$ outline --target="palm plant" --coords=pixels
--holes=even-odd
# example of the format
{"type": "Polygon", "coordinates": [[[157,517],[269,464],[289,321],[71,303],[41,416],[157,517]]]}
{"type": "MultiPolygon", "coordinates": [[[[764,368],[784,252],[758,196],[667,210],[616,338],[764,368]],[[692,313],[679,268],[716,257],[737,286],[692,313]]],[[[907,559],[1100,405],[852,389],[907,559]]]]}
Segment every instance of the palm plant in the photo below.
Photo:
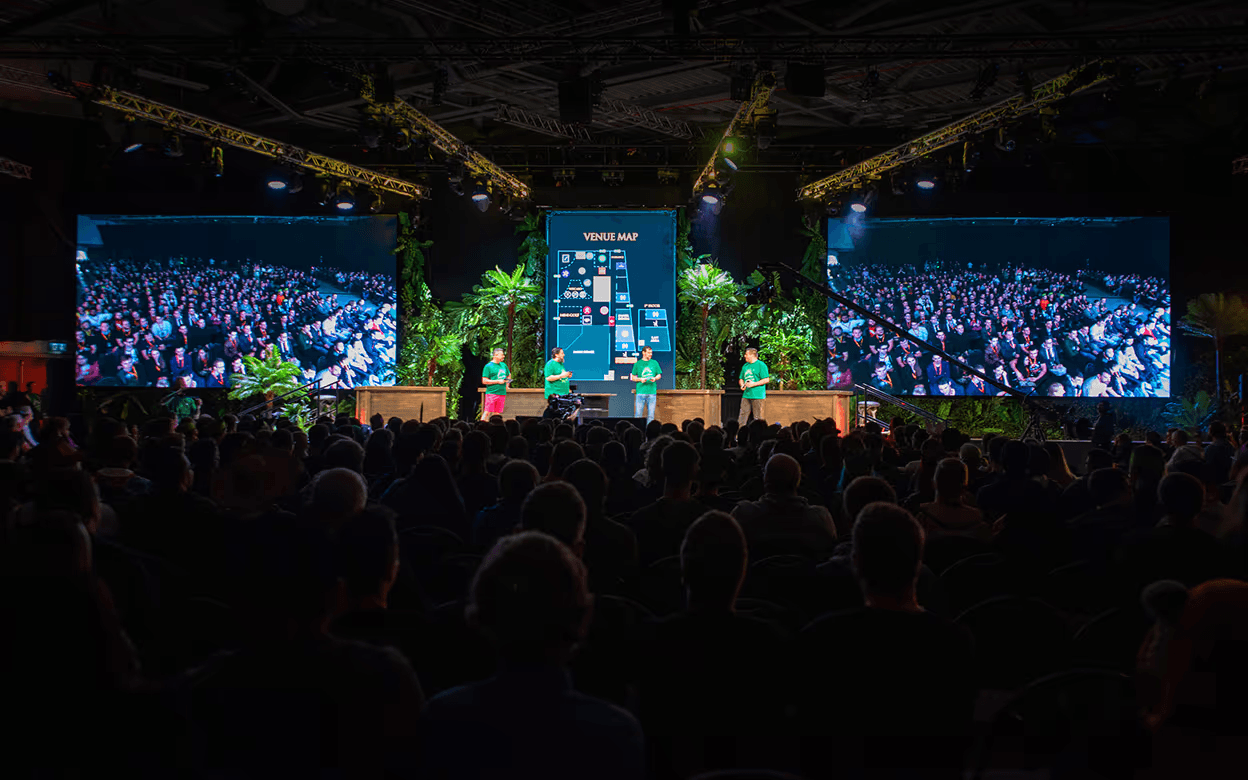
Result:
{"type": "Polygon", "coordinates": [[[760,336],[760,349],[769,361],[769,373],[775,377],[779,389],[805,389],[810,385],[819,386],[823,376],[818,366],[814,365],[810,359],[811,347],[811,340],[808,333],[781,328],[775,328],[764,331],[760,336]]]}
{"type": "Polygon", "coordinates": [[[278,395],[294,390],[301,386],[302,375],[299,367],[296,363],[286,361],[274,350],[266,357],[262,359],[249,356],[242,356],[246,371],[241,374],[231,374],[228,397],[237,400],[245,400],[257,395],[263,395],[268,402],[278,395]]]}
{"type": "Polygon", "coordinates": [[[690,304],[698,312],[700,325],[699,336],[700,351],[699,372],[699,389],[706,389],[708,344],[708,320],[713,310],[720,310],[721,316],[726,309],[737,309],[745,302],[738,286],[729,274],[710,263],[691,266],[679,276],[678,283],[681,301],[690,304]]]}
{"type": "Polygon", "coordinates": [[[542,291],[526,274],[526,265],[520,264],[510,273],[504,272],[498,266],[482,275],[483,285],[474,285],[471,292],[465,294],[461,302],[448,304],[447,311],[464,330],[474,331],[478,334],[494,331],[501,327],[505,333],[505,348],[509,357],[512,353],[515,323],[518,315],[537,313],[542,291]]]}
{"type": "Polygon", "coordinates": [[[1182,329],[1192,335],[1212,339],[1214,343],[1216,396],[1222,397],[1221,354],[1228,337],[1248,334],[1248,309],[1241,298],[1220,293],[1207,293],[1190,300],[1187,305],[1187,313],[1180,322],[1182,329]]]}

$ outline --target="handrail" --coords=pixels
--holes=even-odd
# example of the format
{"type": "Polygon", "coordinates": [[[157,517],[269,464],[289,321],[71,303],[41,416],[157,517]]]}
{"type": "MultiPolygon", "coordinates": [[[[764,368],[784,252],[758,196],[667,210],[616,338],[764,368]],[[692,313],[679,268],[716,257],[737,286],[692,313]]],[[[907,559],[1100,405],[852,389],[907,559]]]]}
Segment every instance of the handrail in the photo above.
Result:
{"type": "Polygon", "coordinates": [[[307,384],[299,386],[280,395],[249,408],[239,413],[239,416],[252,413],[258,410],[269,407],[279,402],[288,403],[301,399],[300,395],[310,398],[315,391],[332,389],[340,385],[343,380],[339,379],[329,385],[323,386],[315,380],[307,384]]]}
{"type": "Polygon", "coordinates": [[[891,405],[897,406],[931,422],[944,424],[948,421],[929,411],[884,392],[870,385],[855,383],[854,387],[856,391],[860,391],[863,395],[876,398],[891,405]]]}

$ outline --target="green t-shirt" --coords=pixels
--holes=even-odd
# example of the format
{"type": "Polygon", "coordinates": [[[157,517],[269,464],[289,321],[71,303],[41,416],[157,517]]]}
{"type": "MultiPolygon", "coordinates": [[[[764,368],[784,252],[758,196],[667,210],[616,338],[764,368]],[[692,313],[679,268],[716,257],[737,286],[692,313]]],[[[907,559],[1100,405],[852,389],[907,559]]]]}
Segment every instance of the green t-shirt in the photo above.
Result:
{"type": "MultiPolygon", "coordinates": [[[[553,395],[564,395],[570,393],[569,383],[569,379],[565,378],[553,382],[549,381],[545,381],[544,390],[544,397],[547,399],[553,395]]],[[[545,364],[543,371],[543,377],[547,377],[560,374],[565,370],[563,362],[552,359],[545,364]]]]}
{"type": "Polygon", "coordinates": [[[655,360],[639,360],[634,364],[631,372],[632,376],[641,377],[643,381],[637,383],[636,394],[656,394],[657,383],[654,378],[661,374],[660,364],[655,360]]]}
{"type": "MultiPolygon", "coordinates": [[[[491,361],[485,365],[482,374],[483,379],[506,379],[509,373],[508,368],[505,362],[497,363],[491,361]]],[[[491,384],[486,386],[486,394],[491,395],[506,395],[507,391],[507,384],[491,384]]]]}
{"type": "MultiPolygon", "coordinates": [[[[740,379],[749,382],[755,382],[769,377],[768,367],[760,359],[752,363],[747,362],[743,366],[740,373],[740,379]]],[[[755,387],[747,388],[744,392],[743,399],[762,399],[766,397],[766,385],[760,385],[755,387]]]]}
{"type": "Polygon", "coordinates": [[[176,416],[180,420],[194,415],[196,408],[195,398],[183,395],[170,400],[170,409],[176,416]]]}

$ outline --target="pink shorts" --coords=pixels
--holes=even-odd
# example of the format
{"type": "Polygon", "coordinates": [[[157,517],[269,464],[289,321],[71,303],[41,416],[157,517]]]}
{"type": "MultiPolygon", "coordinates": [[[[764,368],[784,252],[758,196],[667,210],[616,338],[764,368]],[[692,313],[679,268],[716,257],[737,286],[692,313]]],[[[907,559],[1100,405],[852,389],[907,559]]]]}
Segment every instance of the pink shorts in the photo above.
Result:
{"type": "Polygon", "coordinates": [[[506,395],[496,395],[486,394],[484,404],[484,416],[487,418],[492,415],[497,414],[502,415],[505,409],[506,395]]]}

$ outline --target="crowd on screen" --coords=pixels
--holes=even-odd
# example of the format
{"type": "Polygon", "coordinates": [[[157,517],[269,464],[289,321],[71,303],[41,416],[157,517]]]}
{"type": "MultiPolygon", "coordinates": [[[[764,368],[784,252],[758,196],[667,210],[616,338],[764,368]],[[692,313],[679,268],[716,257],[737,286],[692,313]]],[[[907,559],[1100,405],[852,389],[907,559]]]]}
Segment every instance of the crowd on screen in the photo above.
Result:
{"type": "Polygon", "coordinates": [[[874,264],[836,272],[832,280],[841,293],[879,316],[905,329],[913,338],[938,346],[992,379],[986,382],[847,308],[837,307],[829,313],[827,348],[828,386],[835,389],[865,382],[892,395],[1004,396],[1009,388],[1036,395],[1076,397],[1167,397],[1170,393],[1170,296],[1164,279],[1133,274],[1103,274],[1088,269],[1077,274],[1006,264],[995,270],[933,263],[926,266],[874,264]],[[1089,296],[1089,290],[1099,289],[1105,294],[1089,296]]]}
{"type": "Polygon", "coordinates": [[[6,728],[5,780],[120,774],[128,778],[453,778],[457,780],[682,780],[741,777],[953,780],[972,776],[1066,776],[1160,780],[1243,776],[1248,627],[1248,430],[1172,430],[1140,444],[1119,436],[1105,402],[1093,450],[1069,466],[1061,445],[986,436],[982,447],[955,430],[927,430],[895,420],[887,437],[874,425],[842,435],[830,420],[782,425],[649,422],[476,421],[322,418],[305,433],[289,421],[190,414],[133,420],[39,417],[13,387],[0,402],[0,654],[0,689],[14,718],[6,728]]]}
{"type": "Polygon", "coordinates": [[[246,374],[245,356],[262,358],[274,353],[299,366],[305,380],[345,388],[386,383],[394,371],[397,331],[393,274],[346,271],[322,265],[308,270],[249,261],[231,265],[208,259],[177,258],[166,261],[114,260],[80,264],[76,373],[78,385],[198,387],[229,388],[232,374],[246,374]],[[323,281],[355,299],[340,303],[338,292],[320,292],[323,281]]]}

